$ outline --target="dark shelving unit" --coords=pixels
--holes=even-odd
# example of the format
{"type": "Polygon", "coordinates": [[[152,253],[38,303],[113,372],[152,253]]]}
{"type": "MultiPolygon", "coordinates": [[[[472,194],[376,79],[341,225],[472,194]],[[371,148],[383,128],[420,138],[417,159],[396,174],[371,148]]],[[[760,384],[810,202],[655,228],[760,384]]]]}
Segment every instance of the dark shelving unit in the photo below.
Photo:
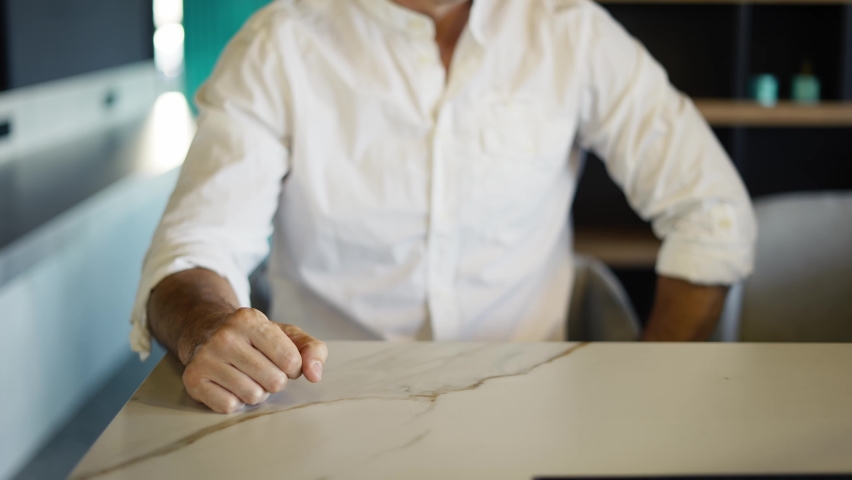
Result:
{"type": "MultiPolygon", "coordinates": [[[[753,197],[796,191],[852,189],[852,0],[762,0],[745,2],[726,0],[605,0],[600,3],[664,65],[674,86],[691,97],[735,163],[753,197]],[[815,105],[802,105],[789,101],[792,78],[807,60],[821,84],[821,102],[815,105]],[[773,108],[763,107],[748,100],[748,80],[760,73],[773,73],[779,81],[779,104],[773,108]]],[[[653,291],[656,240],[649,226],[633,213],[620,190],[611,182],[601,162],[590,154],[578,187],[573,213],[577,252],[595,255],[611,266],[622,279],[637,306],[646,314],[653,291]]]]}

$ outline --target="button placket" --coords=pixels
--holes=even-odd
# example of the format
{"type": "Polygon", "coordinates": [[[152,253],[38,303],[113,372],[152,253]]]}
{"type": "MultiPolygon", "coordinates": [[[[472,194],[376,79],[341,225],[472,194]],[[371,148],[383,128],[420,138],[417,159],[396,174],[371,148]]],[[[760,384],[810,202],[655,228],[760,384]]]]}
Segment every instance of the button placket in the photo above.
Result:
{"type": "Polygon", "coordinates": [[[439,110],[433,138],[433,167],[431,208],[428,240],[429,260],[429,302],[434,339],[441,340],[457,338],[460,327],[454,291],[454,280],[457,260],[456,243],[456,212],[455,203],[457,196],[454,191],[455,187],[452,159],[446,158],[452,144],[449,107],[445,105],[439,110]]]}
{"type": "Polygon", "coordinates": [[[443,87],[443,94],[436,109],[434,131],[432,141],[432,173],[428,242],[429,267],[428,284],[429,308],[432,322],[433,338],[437,340],[448,340],[460,338],[461,321],[455,289],[455,278],[458,261],[458,222],[460,193],[461,159],[452,157],[455,139],[452,100],[469,80],[481,63],[481,49],[466,35],[459,44],[455,53],[456,57],[450,71],[450,77],[443,87]]]}

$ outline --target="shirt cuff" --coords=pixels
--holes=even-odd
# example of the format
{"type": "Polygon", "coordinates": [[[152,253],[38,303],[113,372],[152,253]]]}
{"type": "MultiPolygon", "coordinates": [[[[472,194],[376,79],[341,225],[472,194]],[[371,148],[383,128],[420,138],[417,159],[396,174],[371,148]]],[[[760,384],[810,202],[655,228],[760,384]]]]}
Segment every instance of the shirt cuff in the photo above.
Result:
{"type": "Polygon", "coordinates": [[[732,285],[738,283],[752,273],[754,265],[754,250],[752,246],[739,244],[723,245],[716,244],[710,245],[695,241],[686,240],[675,237],[670,237],[665,240],[658,256],[656,270],[659,275],[685,280],[691,283],[699,285],[732,285]]]}
{"type": "Polygon", "coordinates": [[[132,350],[140,355],[140,359],[144,361],[150,355],[151,347],[151,334],[147,324],[147,306],[151,291],[166,277],[179,272],[196,268],[203,268],[214,272],[226,279],[234,289],[241,307],[250,307],[249,285],[247,276],[234,265],[229,262],[213,259],[206,256],[191,255],[185,256],[162,258],[155,261],[146,261],[131,317],[132,329],[130,335],[130,342],[132,350]]]}

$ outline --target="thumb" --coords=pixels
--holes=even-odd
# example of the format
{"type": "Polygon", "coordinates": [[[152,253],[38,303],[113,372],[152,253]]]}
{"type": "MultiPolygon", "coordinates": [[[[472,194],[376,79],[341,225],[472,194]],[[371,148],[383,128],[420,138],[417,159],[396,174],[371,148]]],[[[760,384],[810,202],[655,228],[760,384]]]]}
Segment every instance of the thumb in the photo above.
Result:
{"type": "Polygon", "coordinates": [[[277,324],[282,330],[293,342],[298,349],[302,357],[302,372],[307,380],[313,383],[319,382],[322,377],[324,365],[328,357],[328,349],[325,343],[307,334],[300,328],[293,325],[277,324]]]}

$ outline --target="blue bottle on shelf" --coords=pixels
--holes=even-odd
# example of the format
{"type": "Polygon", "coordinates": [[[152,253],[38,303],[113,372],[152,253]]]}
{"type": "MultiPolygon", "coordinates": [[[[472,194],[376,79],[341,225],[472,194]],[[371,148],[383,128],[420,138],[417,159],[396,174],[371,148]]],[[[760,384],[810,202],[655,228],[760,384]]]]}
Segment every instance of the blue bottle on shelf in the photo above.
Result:
{"type": "Polygon", "coordinates": [[[772,107],[776,105],[778,97],[778,81],[774,75],[765,73],[754,76],[751,82],[750,88],[751,98],[764,107],[772,107]]]}
{"type": "Polygon", "coordinates": [[[819,79],[812,74],[812,70],[809,62],[804,62],[801,73],[792,78],[791,87],[791,99],[795,102],[799,103],[814,104],[819,102],[820,98],[820,84],[819,79]]]}

